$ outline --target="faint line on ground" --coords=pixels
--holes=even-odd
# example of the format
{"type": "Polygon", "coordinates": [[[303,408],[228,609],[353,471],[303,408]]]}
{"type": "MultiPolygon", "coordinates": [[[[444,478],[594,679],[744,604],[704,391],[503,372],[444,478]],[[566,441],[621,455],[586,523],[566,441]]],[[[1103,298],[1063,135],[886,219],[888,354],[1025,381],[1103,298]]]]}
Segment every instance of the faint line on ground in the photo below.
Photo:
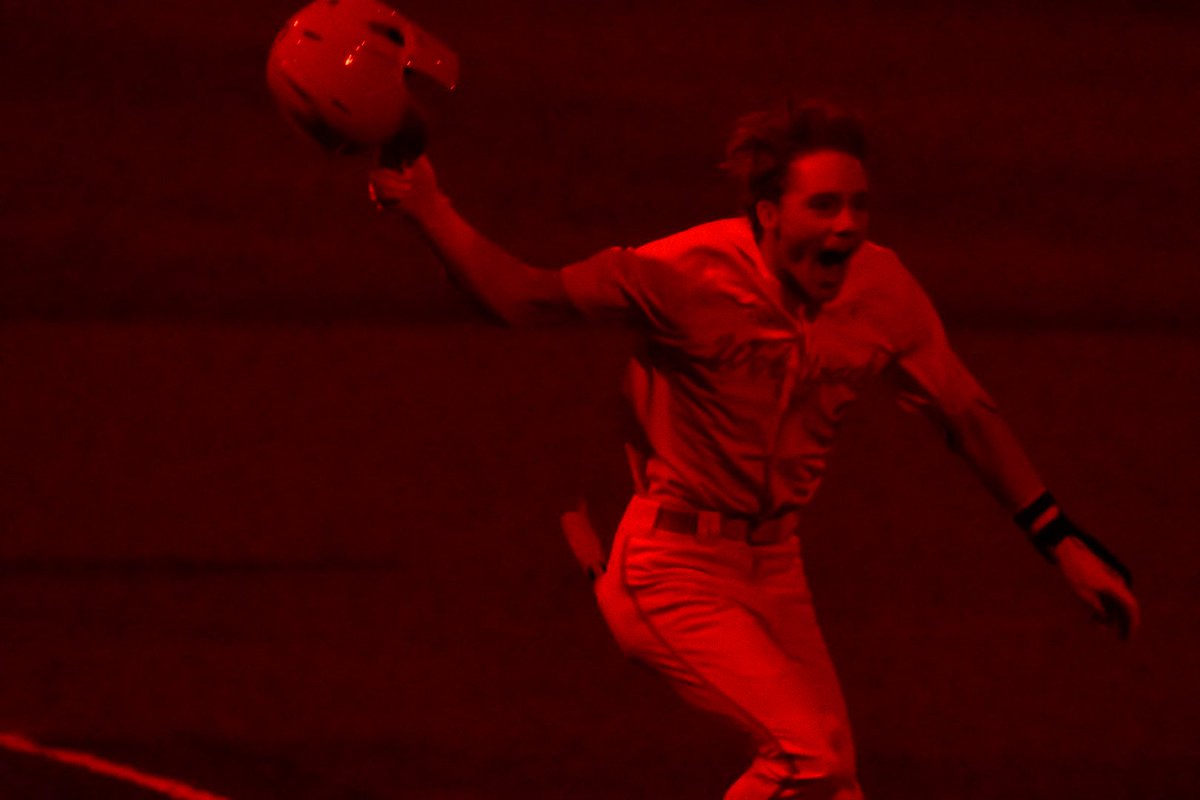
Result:
{"type": "Polygon", "coordinates": [[[143,772],[133,767],[113,762],[85,752],[63,748],[43,746],[18,733],[0,733],[0,748],[14,752],[42,758],[61,764],[77,767],[92,773],[108,777],[144,788],[176,800],[229,800],[229,798],[202,790],[172,779],[143,772]]]}

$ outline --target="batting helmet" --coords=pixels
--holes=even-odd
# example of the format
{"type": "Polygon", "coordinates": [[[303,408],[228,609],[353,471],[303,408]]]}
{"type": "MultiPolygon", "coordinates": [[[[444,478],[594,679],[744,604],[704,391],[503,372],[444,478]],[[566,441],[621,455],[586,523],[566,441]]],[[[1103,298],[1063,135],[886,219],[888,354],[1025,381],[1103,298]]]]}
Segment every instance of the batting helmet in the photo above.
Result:
{"type": "Polygon", "coordinates": [[[286,117],[325,148],[335,152],[353,152],[402,138],[419,139],[418,151],[424,142],[424,123],[404,79],[409,70],[420,72],[452,91],[458,81],[459,59],[448,47],[379,0],[317,0],[296,13],[276,36],[267,63],[267,84],[286,117]]]}

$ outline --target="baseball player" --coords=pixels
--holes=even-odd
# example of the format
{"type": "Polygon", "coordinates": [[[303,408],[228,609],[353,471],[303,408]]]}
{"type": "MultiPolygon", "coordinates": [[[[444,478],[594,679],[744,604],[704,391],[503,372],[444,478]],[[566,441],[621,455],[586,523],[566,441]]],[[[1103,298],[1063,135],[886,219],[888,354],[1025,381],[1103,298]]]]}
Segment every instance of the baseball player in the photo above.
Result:
{"type": "Polygon", "coordinates": [[[842,694],[817,623],[800,554],[804,507],[820,484],[839,421],[864,384],[879,376],[896,383],[903,405],[929,415],[1045,558],[1058,566],[1071,588],[1124,638],[1138,628],[1139,612],[1126,566],[1064,514],[985,392],[952,351],[929,298],[891,250],[867,240],[868,192],[863,128],[856,117],[826,102],[791,102],[741,119],[728,148],[726,168],[745,189],[745,217],[710,222],[638,248],[610,248],[559,270],[534,269],[488,240],[457,214],[424,157],[401,169],[375,168],[370,175],[371,193],[380,207],[402,211],[420,227],[457,283],[509,326],[618,318],[639,330],[642,347],[627,371],[626,391],[641,431],[629,448],[636,486],[603,569],[601,551],[579,513],[565,517],[567,530],[591,545],[580,549],[599,575],[594,585],[602,612],[623,652],[656,668],[687,700],[739,722],[757,738],[757,757],[724,796],[730,800],[761,798],[861,799],[853,746],[842,694]]]}

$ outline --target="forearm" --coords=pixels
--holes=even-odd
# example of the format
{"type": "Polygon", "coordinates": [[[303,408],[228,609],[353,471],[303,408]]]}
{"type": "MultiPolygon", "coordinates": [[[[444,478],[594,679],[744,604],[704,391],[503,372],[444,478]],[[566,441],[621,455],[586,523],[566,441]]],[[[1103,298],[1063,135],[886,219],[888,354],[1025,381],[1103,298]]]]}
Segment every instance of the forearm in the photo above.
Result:
{"type": "Polygon", "coordinates": [[[1016,437],[990,402],[980,401],[975,403],[966,411],[946,421],[950,446],[968,462],[982,483],[1010,515],[1025,507],[1045,491],[1044,482],[1016,437]]]}
{"type": "Polygon", "coordinates": [[[396,169],[381,167],[371,170],[369,184],[371,195],[380,209],[401,212],[416,224],[441,259],[450,278],[463,290],[500,320],[511,326],[560,321],[575,317],[558,272],[533,268],[483,236],[459,215],[437,184],[433,168],[425,157],[396,169]]]}
{"type": "Polygon", "coordinates": [[[984,484],[1014,517],[1014,521],[1030,536],[1033,543],[1048,560],[1057,561],[1061,542],[1067,538],[1075,539],[1098,559],[1122,577],[1127,585],[1133,582],[1128,568],[1096,539],[1080,529],[1062,512],[1011,430],[989,403],[979,403],[967,414],[960,415],[950,423],[952,445],[972,466],[984,484]]]}
{"type": "Polygon", "coordinates": [[[539,272],[481,234],[457,212],[446,197],[440,196],[413,220],[438,256],[451,280],[500,319],[511,325],[519,324],[531,314],[526,302],[532,300],[530,286],[535,283],[539,272]]]}

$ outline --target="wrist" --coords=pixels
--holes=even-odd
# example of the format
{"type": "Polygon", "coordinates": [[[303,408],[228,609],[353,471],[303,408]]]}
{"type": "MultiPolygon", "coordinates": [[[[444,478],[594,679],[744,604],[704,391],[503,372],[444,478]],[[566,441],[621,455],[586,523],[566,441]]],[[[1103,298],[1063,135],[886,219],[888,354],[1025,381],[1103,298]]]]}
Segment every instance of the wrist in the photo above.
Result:
{"type": "Polygon", "coordinates": [[[440,191],[436,191],[420,203],[414,205],[407,209],[408,215],[419,225],[426,230],[430,230],[438,226],[453,210],[449,197],[440,191]]]}
{"type": "Polygon", "coordinates": [[[1014,522],[1026,532],[1035,548],[1051,563],[1058,564],[1057,548],[1066,538],[1073,538],[1122,577],[1127,586],[1132,586],[1132,576],[1130,570],[1097,539],[1081,529],[1063,513],[1054,497],[1048,491],[1044,493],[1013,516],[1014,522]]]}
{"type": "Polygon", "coordinates": [[[1051,563],[1057,562],[1054,552],[1062,540],[1077,533],[1079,529],[1063,513],[1051,492],[1045,491],[1013,516],[1013,521],[1025,532],[1036,549],[1051,563]]]}

